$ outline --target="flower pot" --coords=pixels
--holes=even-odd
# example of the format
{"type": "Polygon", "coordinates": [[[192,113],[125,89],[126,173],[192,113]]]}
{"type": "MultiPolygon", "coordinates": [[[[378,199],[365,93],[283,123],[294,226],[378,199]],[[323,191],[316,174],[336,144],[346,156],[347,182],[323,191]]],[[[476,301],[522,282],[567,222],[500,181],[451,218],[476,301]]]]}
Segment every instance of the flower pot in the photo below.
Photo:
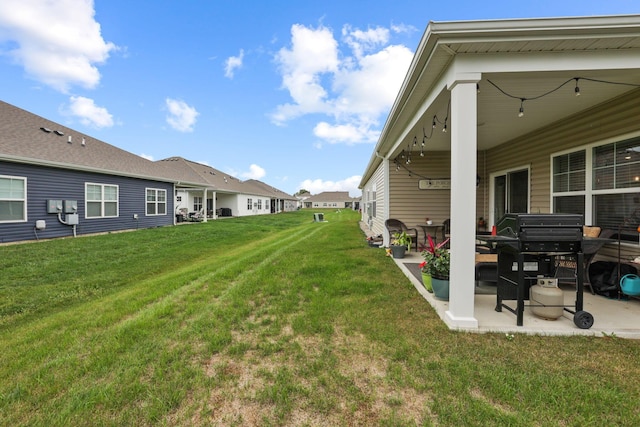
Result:
{"type": "Polygon", "coordinates": [[[422,273],[422,281],[424,286],[428,292],[433,293],[432,280],[432,279],[431,275],[424,273],[422,273]]]}
{"type": "Polygon", "coordinates": [[[448,301],[449,299],[449,279],[441,279],[434,277],[431,278],[434,296],[438,299],[448,301]]]}
{"type": "Polygon", "coordinates": [[[392,245],[391,247],[392,253],[393,258],[399,259],[404,258],[407,247],[405,246],[392,245]]]}

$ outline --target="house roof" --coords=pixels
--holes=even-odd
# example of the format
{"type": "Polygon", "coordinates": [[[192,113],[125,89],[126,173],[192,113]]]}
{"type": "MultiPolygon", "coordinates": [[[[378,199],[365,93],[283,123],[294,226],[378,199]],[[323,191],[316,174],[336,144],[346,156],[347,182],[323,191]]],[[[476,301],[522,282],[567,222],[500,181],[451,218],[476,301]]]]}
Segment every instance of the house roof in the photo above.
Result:
{"type": "Polygon", "coordinates": [[[305,202],[350,202],[359,198],[354,198],[350,197],[348,191],[335,191],[333,192],[323,192],[316,195],[313,195],[306,199],[305,202]]]}
{"type": "Polygon", "coordinates": [[[243,181],[243,184],[255,189],[257,195],[261,195],[268,196],[274,198],[290,200],[297,200],[296,198],[283,191],[269,185],[263,182],[258,180],[251,179],[249,180],[243,181]]]}
{"type": "Polygon", "coordinates": [[[216,191],[221,191],[233,193],[243,193],[245,188],[240,180],[232,176],[207,165],[191,161],[178,156],[175,156],[157,161],[156,163],[163,165],[169,176],[177,180],[179,184],[198,187],[206,187],[216,191]]]}
{"type": "Polygon", "coordinates": [[[149,179],[170,182],[162,166],[92,137],[4,102],[0,100],[0,160],[78,170],[149,179]]]}
{"type": "Polygon", "coordinates": [[[362,187],[384,158],[393,158],[402,150],[412,146],[414,139],[420,142],[428,138],[427,151],[450,150],[449,133],[432,132],[432,119],[445,120],[451,110],[449,92],[456,81],[478,82],[477,111],[477,142],[479,150],[485,150],[527,134],[543,126],[548,126],[629,92],[640,86],[640,15],[439,22],[430,22],[421,40],[361,181],[362,187]],[[517,115],[522,98],[526,98],[526,119],[520,120],[517,115]],[[576,97],[573,92],[578,83],[584,96],[576,97]],[[415,111],[421,112],[420,120],[416,120],[415,111]],[[622,82],[626,84],[606,84],[602,82],[622,82]]]}

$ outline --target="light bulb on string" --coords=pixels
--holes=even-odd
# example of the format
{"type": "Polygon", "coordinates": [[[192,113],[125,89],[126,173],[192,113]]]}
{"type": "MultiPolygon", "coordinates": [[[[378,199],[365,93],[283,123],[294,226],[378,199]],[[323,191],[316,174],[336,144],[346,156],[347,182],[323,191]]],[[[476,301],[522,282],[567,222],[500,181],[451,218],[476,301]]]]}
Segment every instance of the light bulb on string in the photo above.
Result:
{"type": "Polygon", "coordinates": [[[575,94],[576,97],[581,95],[579,86],[578,85],[579,78],[575,78],[576,85],[574,90],[575,94]]]}
{"type": "Polygon", "coordinates": [[[524,112],[523,105],[525,99],[523,98],[522,97],[521,102],[520,108],[519,110],[518,117],[522,117],[524,116],[524,112]]]}
{"type": "Polygon", "coordinates": [[[432,128],[435,128],[436,126],[436,117],[434,114],[432,124],[432,128]]]}
{"type": "Polygon", "coordinates": [[[445,119],[444,125],[442,131],[444,133],[448,132],[447,131],[447,119],[445,119]]]}

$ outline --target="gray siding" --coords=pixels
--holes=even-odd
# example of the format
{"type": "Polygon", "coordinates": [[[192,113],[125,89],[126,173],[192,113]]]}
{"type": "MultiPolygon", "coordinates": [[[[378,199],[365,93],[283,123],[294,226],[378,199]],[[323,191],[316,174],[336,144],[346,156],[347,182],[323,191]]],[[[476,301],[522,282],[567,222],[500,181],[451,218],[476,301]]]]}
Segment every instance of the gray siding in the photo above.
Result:
{"type": "Polygon", "coordinates": [[[173,185],[169,183],[61,169],[6,162],[0,162],[0,175],[9,175],[27,178],[27,221],[18,223],[0,223],[0,243],[27,240],[72,236],[73,228],[59,222],[56,214],[47,214],[46,201],[50,199],[78,200],[79,225],[75,228],[77,235],[142,228],[172,225],[174,220],[173,209],[173,185]],[[119,185],[119,216],[115,218],[85,219],[85,186],[86,182],[119,185]],[[167,215],[146,216],[146,188],[155,188],[167,190],[167,215]],[[35,224],[37,220],[46,220],[46,229],[35,232],[35,224]],[[138,214],[138,220],[134,219],[134,214],[138,214]]]}

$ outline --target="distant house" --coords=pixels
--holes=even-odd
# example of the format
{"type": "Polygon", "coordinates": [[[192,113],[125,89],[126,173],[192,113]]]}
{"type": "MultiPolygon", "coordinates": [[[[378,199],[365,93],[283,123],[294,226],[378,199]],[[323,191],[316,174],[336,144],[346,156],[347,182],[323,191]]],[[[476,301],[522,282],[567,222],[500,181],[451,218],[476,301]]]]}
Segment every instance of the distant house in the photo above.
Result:
{"type": "Polygon", "coordinates": [[[175,207],[176,213],[186,210],[188,214],[199,213],[205,215],[204,219],[222,217],[260,215],[295,210],[295,198],[260,181],[254,180],[242,181],[210,166],[188,160],[181,157],[171,157],[157,162],[164,165],[170,177],[178,181],[175,193],[175,207]]]}
{"type": "Polygon", "coordinates": [[[316,195],[312,195],[304,200],[303,203],[303,208],[327,208],[350,209],[359,209],[359,198],[352,198],[347,191],[337,191],[335,192],[323,192],[316,195]]]}
{"type": "Polygon", "coordinates": [[[174,223],[173,189],[174,183],[159,165],[79,132],[0,101],[0,243],[54,237],[170,225],[174,223]]]}
{"type": "Polygon", "coordinates": [[[270,198],[270,212],[273,213],[295,211],[297,208],[297,199],[294,197],[278,189],[258,180],[247,180],[242,183],[248,187],[253,187],[259,194],[267,196],[270,198]]]}

